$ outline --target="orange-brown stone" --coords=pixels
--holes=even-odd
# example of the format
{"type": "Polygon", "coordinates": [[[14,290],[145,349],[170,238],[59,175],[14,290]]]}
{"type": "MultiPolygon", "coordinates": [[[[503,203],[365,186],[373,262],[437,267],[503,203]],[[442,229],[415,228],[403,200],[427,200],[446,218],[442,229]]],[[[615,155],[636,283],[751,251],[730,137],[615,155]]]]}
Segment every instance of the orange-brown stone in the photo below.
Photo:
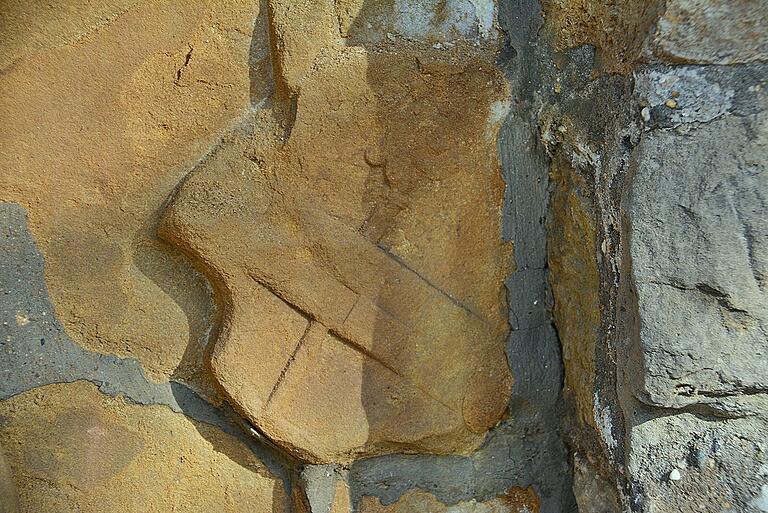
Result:
{"type": "Polygon", "coordinates": [[[304,459],[314,462],[347,461],[357,456],[393,451],[464,452],[476,447],[504,414],[512,383],[504,349],[507,327],[503,280],[509,269],[510,248],[501,242],[500,215],[503,189],[496,153],[496,131],[506,89],[490,48],[457,44],[452,51],[415,44],[396,51],[383,47],[348,47],[337,45],[338,19],[314,11],[312,30],[305,30],[301,16],[283,16],[281,2],[272,2],[276,49],[277,91],[269,107],[252,113],[184,180],[166,209],[161,236],[187,252],[212,280],[226,312],[210,358],[213,374],[233,404],[266,435],[304,459]]]}

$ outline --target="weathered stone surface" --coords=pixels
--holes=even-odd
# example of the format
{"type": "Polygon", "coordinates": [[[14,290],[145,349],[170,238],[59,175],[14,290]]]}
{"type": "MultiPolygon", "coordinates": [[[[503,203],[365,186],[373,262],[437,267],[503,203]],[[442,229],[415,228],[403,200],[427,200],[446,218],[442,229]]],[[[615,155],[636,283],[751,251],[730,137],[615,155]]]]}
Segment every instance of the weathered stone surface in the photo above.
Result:
{"type": "Polygon", "coordinates": [[[0,513],[18,513],[18,501],[16,488],[11,469],[8,463],[2,447],[0,447],[0,513]]]}
{"type": "Polygon", "coordinates": [[[348,472],[339,466],[333,465],[306,465],[302,471],[300,481],[309,512],[314,513],[352,513],[352,504],[348,482],[348,472]]]}
{"type": "Polygon", "coordinates": [[[630,201],[632,267],[638,295],[642,370],[638,375],[638,393],[652,404],[674,407],[697,403],[706,404],[723,411],[747,409],[758,396],[732,397],[742,393],[768,393],[768,329],[768,295],[764,292],[768,267],[768,229],[764,215],[767,209],[768,173],[764,164],[768,148],[768,132],[764,116],[727,117],[682,133],[655,131],[646,136],[638,149],[638,166],[630,201]]]}
{"type": "Polygon", "coordinates": [[[766,6],[764,1],[678,0],[661,1],[545,0],[543,31],[538,1],[384,0],[189,2],[71,1],[52,3],[9,1],[0,14],[1,116],[8,128],[0,138],[0,199],[22,203],[45,256],[53,305],[41,280],[42,261],[25,229],[21,207],[0,205],[0,441],[13,468],[13,493],[0,477],[0,494],[19,494],[23,511],[174,510],[265,510],[317,513],[442,511],[447,512],[572,511],[567,464],[573,462],[573,495],[584,513],[761,512],[768,510],[766,261],[766,6]],[[264,442],[263,435],[306,462],[338,461],[344,465],[302,466],[264,442]],[[221,401],[221,392],[245,419],[221,401]]]}
{"type": "Polygon", "coordinates": [[[644,511],[693,513],[702,511],[711,512],[739,512],[760,513],[766,511],[763,488],[768,478],[768,447],[765,436],[768,426],[765,418],[724,419],[706,420],[692,414],[683,413],[646,420],[633,428],[630,439],[632,450],[629,469],[634,480],[643,487],[644,511]]]}
{"type": "Polygon", "coordinates": [[[622,509],[614,483],[602,477],[596,468],[578,454],[574,454],[573,467],[573,489],[579,513],[620,513],[622,509]]]}
{"type": "Polygon", "coordinates": [[[273,513],[287,511],[284,484],[272,475],[243,443],[211,426],[197,423],[162,406],[136,406],[102,395],[91,384],[79,383],[41,387],[0,403],[0,439],[6,450],[18,489],[21,512],[94,512],[111,511],[144,512],[191,511],[256,512],[273,513]]]}
{"type": "Polygon", "coordinates": [[[644,69],[636,74],[636,92],[645,102],[652,120],[656,113],[656,121],[666,127],[674,127],[686,123],[700,122],[705,123],[721,117],[732,109],[736,93],[734,89],[721,87],[717,82],[709,80],[701,67],[677,67],[665,69],[644,69]]]}
{"type": "Polygon", "coordinates": [[[207,152],[219,132],[265,93],[259,89],[269,85],[259,78],[266,44],[261,31],[264,15],[259,13],[258,1],[231,1],[224,10],[219,2],[203,0],[182,3],[121,1],[91,2],[72,0],[54,3],[13,1],[3,4],[0,117],[7,126],[0,138],[0,199],[24,204],[29,213],[31,228],[46,258],[46,278],[56,311],[72,338],[87,349],[139,359],[152,378],[159,381],[173,375],[203,389],[201,354],[214,314],[209,288],[204,280],[177,251],[158,240],[155,231],[158,210],[185,171],[207,152]]]}
{"type": "Polygon", "coordinates": [[[554,38],[556,50],[563,50],[584,45],[593,45],[597,50],[599,59],[598,67],[608,71],[625,73],[631,70],[635,61],[640,54],[647,35],[663,8],[664,2],[660,0],[620,0],[616,1],[598,0],[542,0],[545,13],[547,33],[543,34],[543,39],[554,38]]]}
{"type": "Polygon", "coordinates": [[[766,108],[765,81],[768,65],[756,64],[737,68],[726,66],[656,66],[643,68],[634,73],[635,83],[635,92],[646,114],[641,114],[646,129],[655,128],[673,128],[692,123],[704,123],[721,118],[730,113],[739,116],[758,114],[766,108]]]}
{"type": "Polygon", "coordinates": [[[96,4],[82,0],[67,0],[52,4],[37,0],[9,0],[4,3],[0,18],[0,24],[3,30],[3,38],[0,44],[0,69],[5,69],[34,54],[55,48],[76,43],[91,33],[107,25],[139,3],[139,0],[105,0],[96,4]]]}
{"type": "Polygon", "coordinates": [[[453,505],[445,505],[428,492],[420,491],[412,491],[407,493],[399,500],[393,504],[385,505],[375,498],[367,497],[363,499],[358,510],[361,513],[409,513],[418,512],[441,513],[539,513],[538,497],[532,490],[515,488],[510,490],[503,496],[483,502],[473,501],[463,501],[453,505]]]}
{"type": "Polygon", "coordinates": [[[413,40],[430,42],[440,47],[444,44],[450,45],[457,40],[468,39],[480,40],[496,37],[494,26],[496,3],[492,0],[451,0],[447,1],[433,0],[414,1],[410,0],[341,0],[336,2],[342,35],[356,44],[363,42],[380,42],[401,37],[413,40]]]}
{"type": "Polygon", "coordinates": [[[541,511],[556,513],[570,510],[573,506],[568,480],[563,477],[569,471],[565,463],[567,452],[561,441],[548,432],[537,432],[538,424],[529,418],[516,416],[507,420],[491,433],[482,447],[470,456],[442,455],[386,455],[357,461],[350,467],[349,480],[353,501],[356,505],[365,497],[377,497],[382,504],[393,504],[411,490],[427,490],[444,504],[480,502],[502,495],[508,490],[516,488],[533,489],[539,499],[541,511]]]}
{"type": "Polygon", "coordinates": [[[436,49],[427,44],[410,50],[370,49],[333,44],[339,26],[325,27],[322,5],[312,12],[324,20],[307,33],[303,19],[282,12],[287,7],[274,4],[280,84],[275,107],[258,111],[225,139],[182,183],[169,205],[160,231],[164,238],[188,252],[211,277],[225,304],[224,322],[210,358],[214,375],[235,406],[265,434],[302,458],[315,462],[346,461],[357,455],[394,451],[463,452],[475,447],[505,411],[512,382],[503,346],[507,328],[502,282],[509,265],[509,247],[500,241],[502,186],[494,144],[506,89],[487,48],[436,49]]]}
{"type": "Polygon", "coordinates": [[[554,313],[562,346],[566,380],[564,393],[573,401],[582,421],[587,425],[595,425],[595,367],[594,355],[600,326],[600,305],[599,294],[600,282],[596,252],[597,248],[596,219],[588,198],[583,197],[588,187],[578,172],[565,162],[554,162],[552,169],[552,177],[555,187],[551,202],[551,216],[549,234],[549,250],[550,282],[555,300],[554,313]]]}
{"type": "Polygon", "coordinates": [[[768,35],[765,30],[768,25],[768,3],[764,0],[667,0],[665,9],[647,43],[647,53],[670,63],[732,64],[762,61],[768,60],[768,35]]]}
{"type": "MultiPolygon", "coordinates": [[[[74,1],[43,7],[33,3],[15,3],[2,13],[5,28],[3,86],[10,93],[1,113],[11,121],[0,145],[6,164],[0,175],[2,199],[22,202],[30,214],[30,225],[44,253],[54,304],[50,303],[39,273],[43,262],[23,228],[22,209],[11,206],[1,212],[11,228],[3,246],[13,258],[1,260],[3,338],[0,395],[6,399],[50,383],[89,380],[103,393],[144,405],[159,404],[237,435],[237,427],[206,383],[201,358],[209,333],[216,333],[217,316],[207,284],[178,251],[154,237],[162,203],[195,161],[214,162],[216,152],[247,150],[247,165],[233,171],[234,180],[211,187],[201,205],[237,209],[240,190],[226,186],[249,177],[248,170],[267,168],[259,159],[291,139],[290,160],[307,170],[307,185],[342,222],[365,223],[364,235],[425,276],[382,295],[414,324],[426,296],[433,318],[447,321],[423,326],[412,336],[446,338],[469,318],[470,329],[460,330],[462,347],[431,362],[428,348],[407,366],[423,368],[449,394],[465,396],[449,415],[459,432],[412,444],[401,437],[372,451],[466,450],[477,445],[505,410],[510,384],[504,349],[507,313],[502,282],[510,267],[509,249],[498,240],[502,190],[495,154],[497,125],[506,114],[506,84],[495,68],[494,2],[362,2],[334,2],[339,20],[305,2],[230,3],[200,2],[169,6],[160,2],[102,3],[97,7],[74,1]],[[270,9],[273,29],[281,28],[281,43],[272,81],[265,23],[270,9]],[[492,376],[459,368],[461,358],[469,358],[469,367],[491,363],[502,375],[492,376]],[[236,136],[217,137],[234,120],[248,134],[240,147],[236,136]],[[498,338],[475,353],[470,342],[474,332],[498,338]],[[259,110],[250,121],[240,123],[236,118],[248,109],[259,110]],[[330,19],[334,29],[328,34],[314,21],[330,19]],[[478,313],[489,318],[488,326],[477,325],[478,313]],[[456,359],[444,374],[441,359],[456,359]],[[489,390],[473,379],[497,383],[489,390]],[[339,106],[339,117],[322,119],[339,106]],[[351,182],[358,192],[343,191],[351,182]],[[373,194],[385,187],[393,194],[373,194]],[[347,24],[339,47],[338,33],[347,24]],[[273,87],[277,94],[263,102],[273,87]]],[[[361,475],[349,494],[375,489],[385,472],[397,491],[425,481],[442,497],[453,494],[460,500],[493,496],[512,486],[543,482],[541,496],[549,511],[559,511],[566,467],[564,447],[556,442],[556,426],[539,432],[552,415],[501,425],[473,457],[399,456],[365,466],[382,471],[361,475]]],[[[310,321],[269,290],[272,306],[255,316],[252,306],[266,297],[255,289],[243,295],[213,298],[224,308],[244,315],[242,352],[213,351],[211,362],[218,368],[250,368],[250,373],[282,372],[285,352],[252,335],[268,328],[278,337],[309,329],[310,321]],[[251,349],[258,344],[278,351],[263,354],[251,349]]],[[[521,357],[515,363],[525,381],[519,393],[536,410],[538,397],[550,405],[556,401],[559,375],[555,335],[542,302],[529,317],[530,305],[520,305],[516,343],[532,347],[536,360],[521,357]]],[[[421,430],[420,421],[451,430],[430,417],[435,406],[443,416],[448,408],[366,356],[364,378],[372,367],[378,377],[364,380],[370,397],[377,388],[393,387],[393,399],[412,398],[412,422],[403,425],[374,418],[384,437],[421,430]]],[[[537,261],[523,260],[526,278],[513,286],[519,299],[545,290],[545,245],[522,230],[513,237],[523,253],[537,247],[537,261]]],[[[400,333],[372,304],[362,300],[347,321],[356,336],[375,350],[373,332],[400,333]]],[[[522,202],[515,222],[537,224],[545,209],[546,181],[527,176],[513,186],[522,202]],[[527,181],[537,190],[533,196],[521,185],[527,181]]],[[[327,335],[336,346],[309,343],[306,347],[354,370],[362,357],[334,358],[335,353],[350,354],[343,342],[327,335]]],[[[239,382],[236,372],[225,386],[244,396],[262,393],[239,382]]],[[[326,295],[318,301],[330,308],[338,298],[326,295]]],[[[249,447],[262,457],[264,446],[251,440],[249,447]]]]}
{"type": "Polygon", "coordinates": [[[759,511],[763,500],[763,427],[768,409],[766,381],[766,237],[766,111],[764,49],[765,2],[671,1],[656,2],[544,2],[548,19],[540,41],[555,40],[558,51],[584,44],[591,45],[551,55],[544,48],[538,58],[545,63],[529,75],[539,80],[533,95],[543,142],[553,159],[553,190],[548,231],[550,281],[555,299],[555,319],[565,362],[566,398],[576,382],[584,393],[568,406],[576,421],[565,429],[575,453],[574,490],[581,512],[759,511]],[[677,462],[690,440],[704,446],[718,436],[734,449],[705,472],[677,462]],[[576,169],[577,184],[563,180],[563,160],[576,169]],[[604,71],[620,71],[626,75],[608,77],[604,71]],[[650,66],[638,66],[642,57],[651,61],[650,66]],[[696,62],[727,65],[694,66],[696,62]],[[584,58],[595,51],[595,61],[584,58]]]}
{"type": "Polygon", "coordinates": [[[178,382],[154,383],[146,377],[137,361],[87,351],[69,339],[55,316],[45,288],[42,256],[36,248],[27,227],[23,208],[17,205],[0,203],[0,290],[0,402],[33,389],[55,383],[68,383],[82,380],[91,382],[104,394],[122,397],[131,404],[162,405],[195,421],[207,424],[241,440],[272,472],[283,480],[287,480],[286,463],[277,451],[252,438],[242,430],[241,421],[227,405],[212,405],[186,386],[178,382]]]}
{"type": "MultiPolygon", "coordinates": [[[[563,463],[562,455],[568,453],[560,433],[564,415],[562,398],[563,378],[562,353],[552,314],[552,294],[549,285],[547,255],[547,223],[549,208],[549,158],[539,138],[538,128],[542,97],[538,89],[544,81],[551,87],[554,82],[548,80],[553,68],[539,40],[543,23],[540,5],[535,1],[499,2],[499,24],[506,37],[499,60],[510,82],[511,96],[510,109],[499,136],[499,150],[506,187],[505,192],[503,232],[505,239],[513,242],[515,267],[507,280],[510,332],[507,342],[507,350],[514,380],[510,411],[514,413],[499,431],[499,437],[489,440],[480,458],[474,457],[472,473],[483,493],[470,496],[482,501],[516,485],[523,488],[533,486],[540,498],[542,511],[553,512],[568,511],[575,507],[570,484],[570,471],[563,463]],[[504,460],[523,463],[510,468],[503,464],[504,460]],[[498,454],[511,455],[500,459],[498,454]],[[526,440],[522,445],[514,441],[526,440]]],[[[420,481],[422,490],[441,491],[441,500],[449,504],[465,498],[448,495],[425,479],[420,481]]]]}
{"type": "MultiPolygon", "coordinates": [[[[766,290],[768,224],[766,220],[768,180],[768,127],[765,116],[768,100],[764,89],[765,69],[761,64],[734,67],[658,67],[639,71],[636,92],[647,110],[642,117],[645,131],[634,155],[635,176],[623,209],[627,217],[632,286],[627,295],[631,344],[627,347],[626,386],[634,398],[625,400],[627,416],[628,471],[636,510],[652,512],[705,511],[763,512],[766,459],[765,434],[768,411],[768,297],[766,290]]],[[[746,21],[759,12],[740,10],[746,21]]],[[[707,51],[712,40],[704,39],[700,49],[707,51]]],[[[726,53],[733,49],[721,42],[717,44],[726,53]]],[[[728,39],[729,24],[721,28],[728,39]]],[[[702,29],[700,21],[691,28],[702,29]]]]}

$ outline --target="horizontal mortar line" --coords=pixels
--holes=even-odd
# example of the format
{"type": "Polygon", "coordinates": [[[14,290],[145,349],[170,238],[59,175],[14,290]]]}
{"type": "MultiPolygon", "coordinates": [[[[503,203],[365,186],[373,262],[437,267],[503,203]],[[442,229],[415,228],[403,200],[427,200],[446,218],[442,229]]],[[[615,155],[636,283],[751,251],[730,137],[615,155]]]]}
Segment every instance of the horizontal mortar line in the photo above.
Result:
{"type": "MultiPolygon", "coordinates": [[[[155,390],[144,390],[147,395],[143,397],[141,393],[137,394],[121,386],[120,380],[108,381],[112,386],[112,391],[108,390],[106,380],[88,377],[89,371],[83,370],[70,378],[56,379],[48,379],[20,389],[13,393],[0,395],[0,401],[6,401],[25,393],[49,386],[74,384],[78,382],[85,382],[95,386],[100,393],[108,397],[119,397],[130,404],[138,406],[165,406],[175,413],[179,413],[198,421],[217,427],[221,427],[210,422],[203,417],[187,414],[176,400],[172,401],[164,399],[161,393],[159,397],[156,392],[166,392],[175,399],[171,388],[173,384],[180,386],[196,396],[200,401],[211,407],[214,411],[219,412],[217,407],[200,396],[196,391],[180,381],[172,380],[156,383],[151,383],[142,375],[136,375],[141,381],[140,388],[149,387],[159,387],[155,390]]],[[[125,358],[120,361],[135,360],[132,358],[125,358]]]]}

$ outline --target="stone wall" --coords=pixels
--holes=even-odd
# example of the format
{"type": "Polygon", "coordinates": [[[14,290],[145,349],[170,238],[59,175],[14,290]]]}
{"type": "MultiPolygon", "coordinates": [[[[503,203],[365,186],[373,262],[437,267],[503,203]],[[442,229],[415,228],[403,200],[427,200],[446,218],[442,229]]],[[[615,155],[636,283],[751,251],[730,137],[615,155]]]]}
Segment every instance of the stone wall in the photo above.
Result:
{"type": "Polygon", "coordinates": [[[5,126],[0,142],[0,512],[195,511],[330,513],[768,512],[768,368],[766,106],[768,4],[763,0],[602,1],[598,0],[402,0],[68,1],[56,3],[9,1],[0,10],[0,116],[5,126]]]}
{"type": "MultiPolygon", "coordinates": [[[[566,377],[565,395],[579,427],[567,434],[574,448],[574,489],[581,511],[766,511],[766,442],[765,438],[767,357],[765,269],[766,213],[766,102],[765,31],[765,2],[673,1],[643,7],[656,18],[632,53],[616,52],[614,40],[589,33],[595,20],[554,14],[547,19],[558,53],[553,57],[557,70],[542,83],[542,136],[552,159],[553,202],[550,217],[550,277],[555,295],[555,314],[563,349],[566,377]],[[588,315],[598,303],[600,316],[588,315]],[[554,86],[554,95],[543,92],[554,86]]],[[[612,4],[580,10],[605,20],[605,8],[631,16],[643,3],[637,2],[631,9],[612,4]]],[[[563,8],[553,3],[547,12],[563,8]]]]}

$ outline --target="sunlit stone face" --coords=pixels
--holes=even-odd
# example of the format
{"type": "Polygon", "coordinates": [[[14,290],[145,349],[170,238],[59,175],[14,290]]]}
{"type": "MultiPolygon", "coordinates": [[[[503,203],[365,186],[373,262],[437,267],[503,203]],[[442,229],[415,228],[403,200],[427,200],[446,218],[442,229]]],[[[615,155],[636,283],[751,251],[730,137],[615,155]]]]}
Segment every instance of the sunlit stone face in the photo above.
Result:
{"type": "Polygon", "coordinates": [[[209,359],[214,376],[235,407],[272,440],[309,462],[347,461],[355,457],[395,451],[449,453],[470,451],[504,415],[512,382],[503,346],[508,331],[503,280],[509,269],[509,249],[501,241],[502,185],[496,155],[497,110],[507,91],[482,37],[478,46],[457,39],[449,50],[428,41],[393,47],[342,46],[336,41],[339,19],[317,8],[308,21],[295,13],[281,22],[279,5],[273,9],[277,52],[276,93],[266,107],[256,110],[189,174],[167,206],[160,235],[188,252],[213,281],[225,313],[209,359]]]}

